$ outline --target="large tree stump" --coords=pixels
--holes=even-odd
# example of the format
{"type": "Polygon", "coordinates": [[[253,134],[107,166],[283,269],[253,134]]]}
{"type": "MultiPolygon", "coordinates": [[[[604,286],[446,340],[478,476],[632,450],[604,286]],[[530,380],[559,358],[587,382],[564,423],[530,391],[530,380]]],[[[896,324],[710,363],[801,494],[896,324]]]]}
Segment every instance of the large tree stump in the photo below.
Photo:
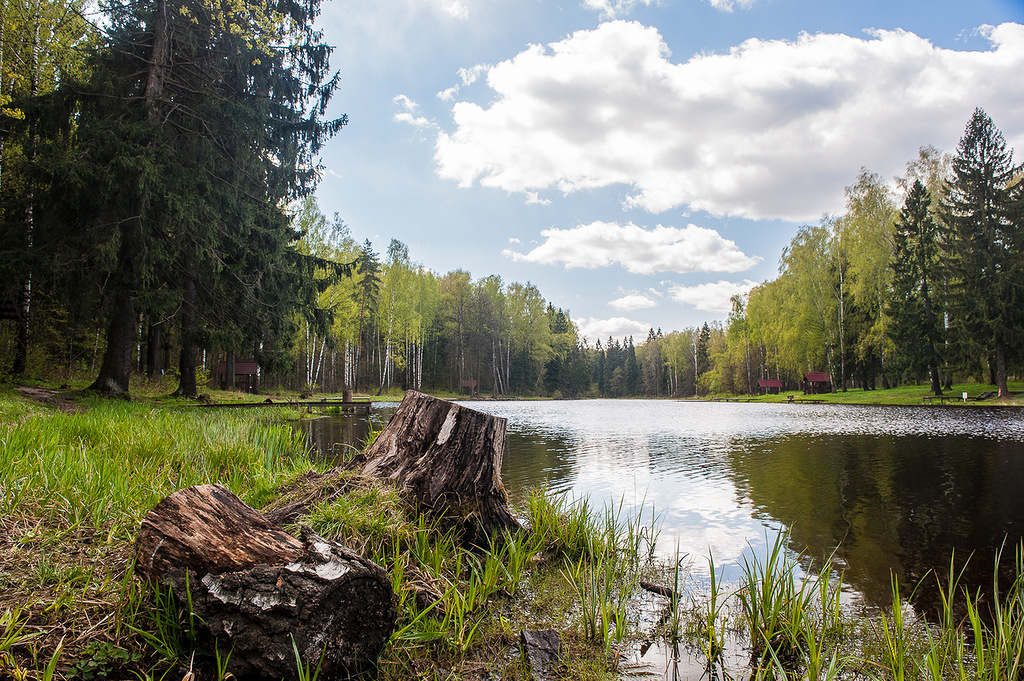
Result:
{"type": "Polygon", "coordinates": [[[321,679],[343,678],[371,670],[397,621],[390,579],[381,567],[303,527],[301,541],[279,529],[220,485],[203,485],[176,492],[162,501],[144,518],[136,544],[136,572],[148,580],[170,585],[180,603],[189,603],[201,622],[205,645],[218,647],[225,658],[230,650],[229,670],[239,678],[298,679],[293,640],[304,665],[321,668],[321,679]]]}
{"type": "Polygon", "coordinates": [[[515,531],[522,528],[509,509],[507,494],[500,480],[501,461],[504,452],[506,420],[410,390],[389,423],[359,460],[362,474],[388,480],[412,495],[424,510],[461,522],[464,539],[471,543],[484,546],[489,536],[506,530],[515,531]]]}

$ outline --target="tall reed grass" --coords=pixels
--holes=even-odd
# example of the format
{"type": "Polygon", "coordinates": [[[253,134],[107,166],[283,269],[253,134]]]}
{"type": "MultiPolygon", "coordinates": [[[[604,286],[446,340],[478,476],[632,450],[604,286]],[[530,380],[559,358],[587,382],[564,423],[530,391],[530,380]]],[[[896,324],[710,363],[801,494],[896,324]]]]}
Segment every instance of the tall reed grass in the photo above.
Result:
{"type": "MultiPolygon", "coordinates": [[[[1008,585],[1000,576],[1002,555],[996,555],[990,593],[967,589],[961,584],[964,568],[957,572],[952,557],[947,574],[926,577],[938,581],[941,607],[938,612],[916,612],[910,603],[919,584],[907,591],[894,574],[891,582],[892,605],[879,611],[843,604],[842,575],[827,557],[813,573],[800,568],[809,562],[789,551],[790,535],[781,531],[770,543],[765,557],[743,561],[743,576],[732,592],[723,592],[720,584],[712,577],[710,593],[693,597],[689,613],[674,616],[688,626],[663,627],[663,635],[670,645],[684,639],[705,658],[710,672],[720,664],[723,652],[720,643],[751,650],[748,668],[728,670],[731,678],[832,680],[837,679],[870,679],[878,681],[1019,681],[1024,678],[1024,545],[1017,544],[1008,585]],[[736,601],[747,638],[725,636],[730,609],[726,601],[736,601]]],[[[664,575],[679,581],[678,568],[670,566],[664,575]]],[[[714,560],[709,557],[710,570],[715,574],[714,560]]]]}

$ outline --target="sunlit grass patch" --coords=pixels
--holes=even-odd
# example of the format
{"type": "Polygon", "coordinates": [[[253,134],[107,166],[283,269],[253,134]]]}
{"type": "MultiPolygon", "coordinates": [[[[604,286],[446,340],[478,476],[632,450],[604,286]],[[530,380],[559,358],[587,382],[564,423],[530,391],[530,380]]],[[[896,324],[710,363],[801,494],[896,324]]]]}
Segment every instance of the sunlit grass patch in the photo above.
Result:
{"type": "Polygon", "coordinates": [[[82,397],[86,411],[70,414],[10,397],[0,400],[0,414],[17,414],[19,419],[0,430],[0,613],[16,613],[34,637],[10,645],[0,661],[0,677],[44,678],[48,667],[63,675],[110,674],[125,678],[161,661],[131,628],[146,627],[140,618],[153,598],[141,588],[128,566],[132,542],[142,516],[161,499],[180,488],[203,483],[220,483],[258,507],[279,485],[309,468],[304,440],[285,424],[268,422],[266,414],[230,414],[159,408],[146,404],[82,397]]]}
{"type": "Polygon", "coordinates": [[[220,483],[248,501],[309,466],[304,439],[286,425],[268,425],[260,416],[165,410],[138,403],[108,402],[83,413],[58,415],[35,414],[0,433],[0,512],[6,516],[38,518],[51,527],[78,527],[103,528],[108,535],[129,538],[144,513],[172,491],[197,484],[220,483]]]}

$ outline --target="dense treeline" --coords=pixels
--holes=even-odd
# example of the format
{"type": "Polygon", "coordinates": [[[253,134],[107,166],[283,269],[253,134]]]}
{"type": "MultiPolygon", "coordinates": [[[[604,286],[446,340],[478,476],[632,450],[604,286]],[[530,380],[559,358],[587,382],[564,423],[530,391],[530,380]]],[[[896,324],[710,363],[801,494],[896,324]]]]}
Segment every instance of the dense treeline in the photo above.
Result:
{"type": "Polygon", "coordinates": [[[323,333],[302,319],[295,318],[300,332],[292,351],[293,371],[276,374],[272,382],[292,389],[337,391],[346,387],[377,394],[396,389],[436,390],[506,396],[541,395],[570,397],[599,396],[611,397],[692,395],[707,392],[713,352],[725,346],[725,333],[719,324],[667,334],[652,329],[639,345],[631,338],[598,340],[593,346],[581,338],[567,311],[547,302],[534,284],[506,283],[495,275],[476,280],[463,269],[439,275],[412,261],[407,246],[393,239],[383,255],[375,252],[371,243],[357,244],[337,214],[331,222],[321,214],[314,199],[306,198],[300,205],[295,219],[303,234],[302,249],[320,258],[355,263],[352,277],[334,280],[320,293],[319,304],[332,313],[332,325],[323,333]]]}
{"type": "Polygon", "coordinates": [[[878,175],[863,169],[856,183],[846,189],[847,212],[825,218],[817,225],[802,227],[782,256],[779,277],[752,290],[744,307],[738,304],[732,318],[725,352],[715,357],[716,388],[744,393],[750,386],[737,383],[739,356],[754,353],[762,376],[778,377],[794,388],[805,370],[829,371],[837,388],[887,386],[894,383],[929,381],[936,395],[955,380],[972,379],[998,386],[999,396],[1006,396],[1008,374],[1021,368],[1024,332],[1024,233],[1022,229],[1022,167],[1015,164],[1003,137],[986,113],[976,109],[953,157],[925,147],[909,166],[896,194],[878,175]]]}
{"type": "MultiPolygon", "coordinates": [[[[1021,369],[1024,332],[1024,282],[1021,169],[990,118],[980,109],[973,116],[954,157],[925,147],[893,187],[866,168],[846,191],[847,211],[802,227],[780,257],[780,276],[755,288],[746,299],[734,298],[728,321],[666,334],[652,328],[645,340],[607,338],[591,346],[580,340],[567,312],[545,302],[534,286],[503,283],[494,276],[474,282],[462,270],[440,277],[411,263],[406,247],[393,241],[382,263],[369,244],[357,247],[337,222],[335,251],[318,251],[323,258],[360,260],[359,274],[328,289],[322,302],[339,310],[331,334],[321,337],[309,331],[295,360],[305,368],[295,385],[358,385],[363,389],[386,390],[394,386],[458,391],[470,380],[484,393],[578,396],[690,396],[710,393],[755,394],[759,378],[777,378],[789,389],[798,388],[805,371],[827,371],[837,389],[882,387],[927,381],[936,395],[956,379],[993,383],[1004,396],[1008,374],[1021,369]]],[[[315,249],[325,249],[323,217],[317,228],[303,227],[315,249]]],[[[315,204],[304,205],[305,223],[314,222],[315,204]]]]}
{"type": "Polygon", "coordinates": [[[82,0],[0,0],[0,363],[13,375],[94,379],[93,389],[125,393],[133,375],[175,375],[179,394],[194,395],[221,360],[256,359],[263,386],[335,392],[347,387],[371,394],[406,388],[501,395],[668,396],[757,392],[757,379],[776,378],[792,390],[806,371],[828,371],[838,389],[927,381],[937,394],[953,381],[971,378],[997,385],[1001,394],[1024,358],[1024,284],[1021,169],[988,115],[976,110],[954,156],[925,147],[895,188],[866,168],[846,191],[847,211],[801,227],[781,256],[779,276],[734,301],[728,320],[668,333],[651,328],[646,338],[582,339],[568,312],[547,301],[535,286],[457,271],[439,275],[414,262],[405,244],[393,240],[383,253],[353,239],[339,217],[325,218],[311,196],[319,175],[314,155],[347,121],[322,119],[338,80],[326,70],[330,51],[312,27],[319,0],[261,0],[241,8],[198,0],[140,0],[107,8],[100,22],[85,20],[82,0]]]}
{"type": "Polygon", "coordinates": [[[313,26],[320,0],[258,0],[241,4],[194,0],[143,0],[101,5],[91,22],[83,15],[84,0],[0,0],[0,141],[0,317],[13,319],[16,330],[6,358],[12,374],[53,373],[57,362],[70,375],[87,356],[96,391],[127,393],[133,372],[158,373],[173,364],[168,351],[174,347],[179,394],[196,395],[198,354],[203,347],[256,354],[267,368],[280,365],[294,332],[290,311],[299,310],[321,328],[329,321],[315,302],[324,272],[343,277],[350,268],[300,252],[288,205],[313,191],[319,175],[315,154],[347,120],[322,118],[338,80],[328,72],[329,49],[313,26]]]}

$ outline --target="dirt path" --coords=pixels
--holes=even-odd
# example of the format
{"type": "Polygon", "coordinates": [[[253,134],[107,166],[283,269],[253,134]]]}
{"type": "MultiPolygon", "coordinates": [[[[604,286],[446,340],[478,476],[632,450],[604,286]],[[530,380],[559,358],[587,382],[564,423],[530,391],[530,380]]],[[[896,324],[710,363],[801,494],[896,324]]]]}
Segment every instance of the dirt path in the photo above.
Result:
{"type": "Polygon", "coordinates": [[[18,386],[17,391],[25,398],[45,405],[54,407],[65,413],[77,413],[84,412],[85,408],[78,404],[68,395],[58,390],[26,386],[18,386]]]}

